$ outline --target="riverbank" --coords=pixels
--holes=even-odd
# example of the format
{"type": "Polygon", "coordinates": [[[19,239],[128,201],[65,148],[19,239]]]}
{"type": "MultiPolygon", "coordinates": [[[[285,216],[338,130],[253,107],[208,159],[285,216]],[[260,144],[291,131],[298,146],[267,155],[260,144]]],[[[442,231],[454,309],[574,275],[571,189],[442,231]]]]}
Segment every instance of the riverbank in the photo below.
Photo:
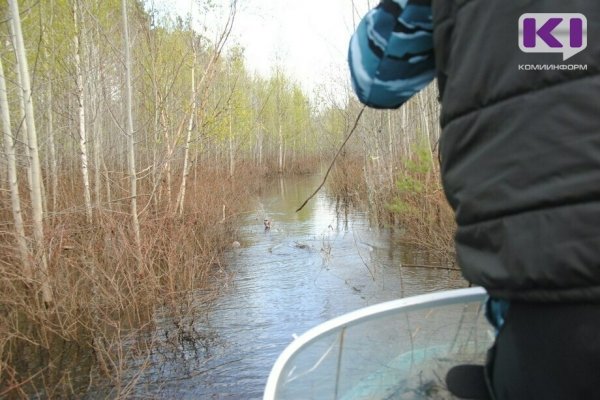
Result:
{"type": "MultiPolygon", "coordinates": [[[[0,236],[0,282],[0,398],[27,398],[35,396],[46,398],[80,397],[88,393],[104,393],[113,398],[126,397],[133,392],[155,349],[157,309],[175,323],[166,333],[169,345],[175,348],[189,342],[201,342],[207,339],[205,334],[194,329],[194,322],[207,312],[223,284],[228,278],[222,255],[236,239],[240,222],[255,196],[268,185],[265,169],[249,165],[239,168],[233,180],[224,169],[198,168],[192,171],[184,211],[175,208],[175,199],[167,200],[165,190],[152,192],[145,181],[141,181],[142,192],[162,197],[158,202],[151,196],[138,199],[141,209],[139,214],[141,245],[138,252],[126,207],[121,203],[104,204],[95,208],[93,224],[87,225],[84,211],[76,207],[79,188],[67,178],[62,180],[63,188],[60,207],[66,211],[49,215],[46,222],[48,281],[54,302],[47,305],[36,290],[40,285],[27,279],[21,272],[11,236],[6,234],[0,236]],[[131,359],[145,360],[132,365],[131,359]]],[[[119,195],[115,186],[113,197],[119,195]]]]}
{"type": "Polygon", "coordinates": [[[454,233],[456,228],[453,212],[446,199],[442,188],[439,167],[430,150],[421,146],[407,158],[391,160],[389,167],[383,167],[375,160],[366,160],[354,153],[340,159],[335,168],[328,184],[329,190],[337,198],[368,210],[373,223],[382,227],[392,227],[401,230],[398,242],[415,248],[419,248],[433,256],[444,266],[451,268],[455,267],[454,233]]]}

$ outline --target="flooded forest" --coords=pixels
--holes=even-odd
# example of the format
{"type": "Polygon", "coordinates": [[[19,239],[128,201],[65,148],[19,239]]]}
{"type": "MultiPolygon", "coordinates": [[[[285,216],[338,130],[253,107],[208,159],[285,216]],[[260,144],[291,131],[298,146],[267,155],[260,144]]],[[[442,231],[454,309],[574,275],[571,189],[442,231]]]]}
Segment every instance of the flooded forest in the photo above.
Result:
{"type": "Polygon", "coordinates": [[[154,10],[152,0],[10,0],[0,3],[0,116],[2,139],[0,158],[0,398],[259,398],[271,365],[292,337],[325,320],[363,306],[408,295],[464,285],[455,265],[452,241],[454,221],[441,187],[437,151],[439,134],[437,92],[435,82],[399,110],[364,110],[352,93],[348,77],[309,91],[277,59],[266,76],[248,68],[244,49],[230,35],[242,11],[235,1],[200,2],[204,18],[154,10]],[[333,159],[356,123],[356,129],[338,156],[322,189],[297,213],[299,206],[319,187],[333,159]]]}

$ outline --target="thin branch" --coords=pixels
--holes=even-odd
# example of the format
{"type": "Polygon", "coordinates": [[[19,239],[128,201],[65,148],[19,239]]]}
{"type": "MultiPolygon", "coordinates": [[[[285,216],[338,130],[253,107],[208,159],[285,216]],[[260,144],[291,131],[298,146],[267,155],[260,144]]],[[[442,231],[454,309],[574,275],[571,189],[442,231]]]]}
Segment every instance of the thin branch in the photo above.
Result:
{"type": "Polygon", "coordinates": [[[331,163],[321,183],[317,188],[304,202],[296,211],[297,212],[301,211],[305,206],[320,190],[324,185],[339,155],[345,146],[348,141],[355,131],[357,127],[361,117],[366,108],[367,107],[363,105],[355,120],[354,124],[352,128],[344,141],[338,150],[331,163]]]}

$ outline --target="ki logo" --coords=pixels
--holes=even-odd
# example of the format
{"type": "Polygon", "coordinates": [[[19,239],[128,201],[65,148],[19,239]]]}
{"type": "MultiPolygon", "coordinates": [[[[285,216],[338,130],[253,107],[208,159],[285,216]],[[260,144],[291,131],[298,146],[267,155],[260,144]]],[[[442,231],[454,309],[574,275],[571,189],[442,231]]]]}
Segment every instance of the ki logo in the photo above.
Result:
{"type": "Polygon", "coordinates": [[[583,14],[577,13],[527,13],[520,16],[519,21],[519,47],[523,52],[530,53],[562,53],[564,61],[585,49],[587,46],[587,19],[583,14]]]}

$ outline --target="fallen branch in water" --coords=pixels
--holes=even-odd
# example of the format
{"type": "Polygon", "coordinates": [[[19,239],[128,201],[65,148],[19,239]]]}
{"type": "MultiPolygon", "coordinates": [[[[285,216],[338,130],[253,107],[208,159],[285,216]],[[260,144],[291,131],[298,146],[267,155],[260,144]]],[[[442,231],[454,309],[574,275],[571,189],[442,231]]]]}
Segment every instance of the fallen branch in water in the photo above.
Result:
{"type": "Polygon", "coordinates": [[[321,183],[317,188],[303,203],[296,211],[297,212],[301,211],[305,206],[320,190],[324,185],[334,165],[336,160],[350,138],[353,134],[357,127],[361,117],[363,113],[367,106],[363,106],[358,114],[356,118],[353,126],[343,143],[341,145],[333,159],[321,183]]]}

